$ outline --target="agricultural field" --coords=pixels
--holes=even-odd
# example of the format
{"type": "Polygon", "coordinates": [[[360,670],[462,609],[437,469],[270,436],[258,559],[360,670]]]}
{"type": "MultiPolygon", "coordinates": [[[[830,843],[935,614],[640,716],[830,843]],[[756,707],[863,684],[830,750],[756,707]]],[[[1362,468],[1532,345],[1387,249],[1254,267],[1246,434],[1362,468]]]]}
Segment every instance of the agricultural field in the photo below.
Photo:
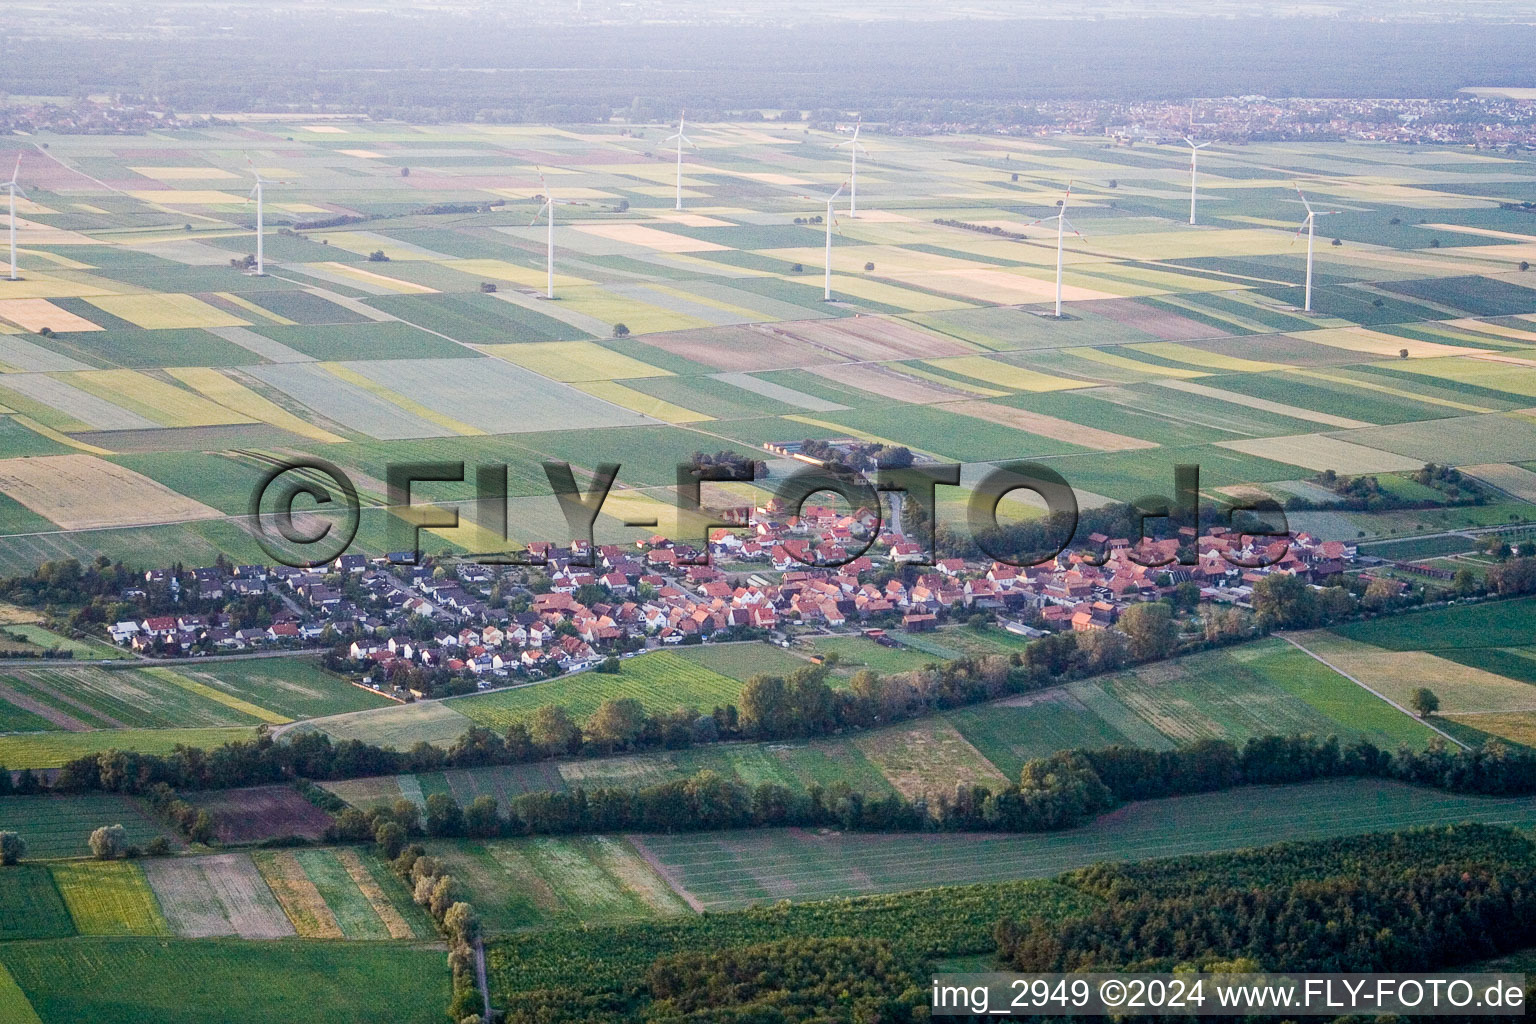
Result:
{"type": "Polygon", "coordinates": [[[146,1024],[202,1024],[228,1013],[232,993],[239,993],[243,1019],[270,1021],[308,1021],[317,1024],[353,1024],[360,1019],[397,1021],[401,1024],[437,1024],[449,997],[449,979],[441,950],[414,943],[257,942],[113,937],[6,943],[0,947],[0,961],[39,1018],[49,1024],[86,1020],[123,1020],[124,1007],[131,1007],[132,1020],[146,1024]]]}
{"type": "MultiPolygon", "coordinates": [[[[999,786],[1017,778],[1024,763],[1065,748],[1098,749],[1120,744],[1167,750],[1203,739],[1223,739],[1239,745],[1258,735],[1299,734],[1367,740],[1386,750],[1424,747],[1437,737],[1433,729],[1283,640],[1271,638],[1231,648],[1197,654],[842,737],[794,742],[710,744],[683,750],[433,772],[324,783],[326,789],[359,808],[385,807],[404,797],[422,806],[431,793],[450,794],[463,806],[482,794],[494,797],[503,808],[519,794],[536,791],[643,787],[688,777],[706,769],[751,786],[769,781],[799,792],[840,782],[873,797],[899,792],[911,799],[952,792],[957,783],[999,786]]],[[[909,638],[933,644],[1006,646],[1008,634],[964,628],[909,638]]],[[[699,657],[725,668],[743,651],[775,649],[736,645],[684,649],[676,658],[699,657]]],[[[1482,672],[1508,692],[1532,693],[1518,672],[1503,668],[1513,679],[1482,672]]],[[[1506,652],[1531,681],[1536,682],[1536,660],[1506,652]]],[[[861,638],[839,638],[879,652],[910,653],[881,647],[861,638]]],[[[1298,637],[1314,650],[1322,633],[1298,637]]],[[[1467,676],[1481,671],[1446,662],[1467,676]]],[[[920,654],[925,664],[939,659],[938,652],[920,654]]],[[[1529,727],[1536,734],[1536,703],[1529,727]]],[[[944,658],[958,653],[943,647],[944,658]]]]}
{"type": "Polygon", "coordinates": [[[195,806],[208,811],[213,818],[216,838],[222,844],[249,842],[297,835],[311,840],[321,838],[333,820],[329,814],[312,804],[290,786],[274,785],[191,794],[190,801],[195,806]]]}
{"type": "Polygon", "coordinates": [[[1522,599],[1490,603],[1453,605],[1411,615],[1355,623],[1332,631],[1297,634],[1294,639],[1322,659],[1400,704],[1408,704],[1415,689],[1428,688],[1438,697],[1445,728],[1462,741],[1475,743],[1490,736],[1529,746],[1536,743],[1536,650],[1531,629],[1536,622],[1536,600],[1522,599]]]}
{"type": "Polygon", "coordinates": [[[690,909],[627,840],[610,837],[583,837],[485,841],[445,841],[429,844],[429,852],[445,861],[450,872],[463,881],[474,895],[474,903],[488,927],[500,931],[561,924],[594,925],[686,914],[690,909]]]}
{"type": "Polygon", "coordinates": [[[666,650],[623,661],[619,672],[611,675],[594,672],[453,700],[454,710],[478,723],[500,729],[544,705],[563,704],[576,720],[584,719],[604,701],[615,698],[636,698],[652,712],[669,711],[681,706],[693,706],[704,710],[735,701],[742,682],[666,650]]]}
{"type": "Polygon", "coordinates": [[[53,666],[0,668],[0,763],[13,769],[58,767],[72,758],[115,748],[167,754],[178,743],[209,747],[251,736],[254,726],[283,726],[297,719],[398,706],[377,694],[323,670],[316,658],[297,656],[178,666],[113,665],[122,653],[104,644],[66,639],[32,624],[3,627],[41,649],[58,646],[78,651],[79,657],[53,666]]]}
{"type": "MultiPolygon", "coordinates": [[[[106,530],[153,526],[166,536],[155,548],[250,559],[249,535],[230,527],[250,467],[224,455],[306,449],[376,478],[393,445],[419,439],[496,439],[519,479],[551,455],[585,466],[619,460],[621,485],[669,488],[673,455],[816,436],[876,438],[975,465],[1025,456],[1053,462],[1085,497],[1138,498],[1180,463],[1200,462],[1209,488],[1301,479],[1318,470],[1392,471],[1432,460],[1464,465],[1511,497],[1497,518],[1532,518],[1533,478],[1519,463],[1536,459],[1534,332],[1516,317],[1536,311],[1536,285],[1519,272],[1520,240],[1498,208],[1529,176],[1519,156],[1432,160],[1422,147],[1373,146],[1368,159],[1341,160],[1327,146],[1215,146],[1202,156],[1202,223],[1192,228],[1168,188],[1184,153],[1156,145],[1120,155],[1096,139],[1055,136],[1026,150],[981,137],[879,137],[856,217],[841,218],[833,250],[833,302],[820,300],[821,232],[796,222],[820,209],[792,189],[833,186],[847,175],[839,136],[783,126],[701,125],[705,146],[685,159],[687,213],[674,212],[667,168],[650,165],[643,140],[608,129],[347,123],[333,133],[265,120],[169,139],[53,141],[54,164],[24,161],[20,181],[34,199],[21,237],[23,282],[0,284],[0,439],[0,565],[21,566],[92,528],[91,544],[120,544],[106,530]],[[1305,256],[1293,245],[1296,179],[1351,206],[1323,255],[1313,312],[1298,310],[1305,256]],[[243,275],[226,262],[251,251],[244,154],[280,150],[285,183],[268,198],[268,278],[243,275]],[[1030,229],[1074,176],[1074,220],[1092,241],[1068,241],[1065,320],[1044,317],[1053,290],[1049,226],[1030,229]],[[542,175],[569,198],[554,228],[556,301],[543,299],[545,227],[528,224],[542,175]],[[320,210],[357,218],[344,228],[300,226],[320,210]],[[402,177],[389,155],[424,159],[417,178],[402,177]],[[1002,226],[1024,238],[983,234],[950,223],[1002,226]],[[444,204],[481,210],[446,218],[427,211],[444,204]]],[[[599,530],[626,537],[618,504],[600,516],[599,530]]],[[[529,540],[560,525],[545,515],[522,520],[529,540]]],[[[448,551],[475,546],[472,530],[441,534],[448,551]]],[[[1323,519],[1347,539],[1371,524],[1323,519]]],[[[380,554],[382,533],[364,530],[358,549],[380,554]]]]}
{"type": "Polygon", "coordinates": [[[1043,877],[1092,863],[1235,849],[1293,839],[1312,839],[1433,824],[1472,821],[1526,825],[1536,821],[1536,803],[1527,798],[1464,797],[1374,780],[1352,780],[1248,789],[1133,804],[1089,826],[1058,833],[1023,835],[872,835],[794,829],[635,838],[693,905],[710,910],[725,910],[781,900],[814,900],[942,885],[1043,877]]]}
{"type": "Polygon", "coordinates": [[[50,870],[80,935],[169,935],[170,931],[141,868],[137,863],[125,861],[94,862],[86,861],[55,865],[50,870]]]}
{"type": "MultiPolygon", "coordinates": [[[[311,849],[260,851],[246,855],[265,884],[265,891],[251,886],[261,914],[271,918],[272,898],[299,938],[368,940],[426,938],[435,934],[423,911],[410,902],[406,890],[372,854],[348,848],[311,849]]],[[[248,877],[246,863],[242,861],[230,867],[209,868],[209,875],[221,875],[232,870],[248,877]]],[[[235,922],[235,912],[248,915],[251,911],[238,903],[230,909],[230,924],[235,922]]]]}
{"type": "Polygon", "coordinates": [[[148,808],[133,798],[110,794],[9,796],[0,801],[0,828],[16,832],[26,841],[30,857],[40,859],[76,858],[90,855],[87,839],[91,831],[103,825],[123,824],[130,844],[142,846],[167,832],[153,817],[148,808]]]}

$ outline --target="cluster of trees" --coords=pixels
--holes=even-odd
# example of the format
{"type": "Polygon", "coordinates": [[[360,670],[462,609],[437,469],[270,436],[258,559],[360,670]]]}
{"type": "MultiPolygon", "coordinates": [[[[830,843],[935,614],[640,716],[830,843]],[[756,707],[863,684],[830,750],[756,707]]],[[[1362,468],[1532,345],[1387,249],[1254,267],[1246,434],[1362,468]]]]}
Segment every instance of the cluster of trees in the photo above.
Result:
{"type": "Polygon", "coordinates": [[[1536,558],[1522,557],[1510,559],[1498,565],[1489,567],[1485,576],[1486,585],[1490,591],[1502,597],[1509,597],[1536,593],[1536,558]]]}
{"type": "MultiPolygon", "coordinates": [[[[943,226],[951,227],[1017,240],[1027,239],[1029,236],[1022,232],[1011,231],[997,225],[987,225],[967,222],[950,218],[934,218],[933,223],[943,226]]],[[[1013,180],[1017,180],[1019,175],[1015,174],[1013,180]]]]}
{"type": "Polygon", "coordinates": [[[178,797],[170,787],[163,783],[157,783],[145,793],[146,799],[163,820],[167,821],[188,841],[207,845],[212,843],[215,837],[215,823],[207,809],[197,807],[178,797]]]}
{"type": "Polygon", "coordinates": [[[694,451],[689,457],[687,465],[691,470],[702,471],[717,467],[723,467],[731,471],[732,475],[742,477],[750,476],[758,481],[769,477],[769,468],[765,461],[752,458],[737,451],[723,450],[712,454],[701,451],[694,451]]]}
{"type": "MultiPolygon", "coordinates": [[[[1251,603],[1260,625],[1265,628],[1290,629],[1313,628],[1342,621],[1354,616],[1358,610],[1358,600],[1351,590],[1342,585],[1314,588],[1299,577],[1282,573],[1271,573],[1254,585],[1251,603]]],[[[1362,588],[1368,585],[1357,581],[1362,588]]]]}
{"type": "Polygon", "coordinates": [[[1063,880],[1100,898],[1094,910],[1066,919],[1004,919],[996,931],[1001,960],[1020,971],[1066,971],[1131,967],[1140,970],[1165,970],[1180,964],[1247,959],[1247,970],[1365,972],[1426,970],[1466,962],[1528,945],[1536,936],[1536,892],[1528,884],[1533,865],[1531,843],[1508,830],[1473,825],[1273,847],[1227,855],[1209,855],[1120,867],[1103,865],[1070,874],[1063,880]]]}
{"type": "Polygon", "coordinates": [[[840,1019],[855,1021],[911,1020],[913,1007],[927,1005],[927,994],[911,980],[910,965],[896,955],[889,942],[875,939],[810,938],[787,940],[712,952],[686,952],[658,959],[645,974],[644,988],[650,1002],[646,1020],[707,1020],[715,1022],[790,1021],[826,1019],[815,1013],[819,1007],[837,1005],[840,1019]]]}
{"type": "Polygon", "coordinates": [[[907,468],[913,464],[915,458],[908,447],[872,442],[841,441],[834,443],[819,439],[807,438],[800,442],[801,454],[823,461],[830,469],[854,473],[870,468],[883,469],[907,468]]]}
{"type": "Polygon", "coordinates": [[[1446,505],[1482,505],[1490,499],[1487,490],[1453,467],[1429,463],[1409,476],[1415,483],[1440,491],[1444,496],[1443,500],[1405,497],[1383,486],[1377,475],[1348,476],[1329,469],[1315,476],[1313,481],[1334,492],[1341,500],[1320,502],[1298,495],[1289,497],[1284,505],[1288,510],[1333,509],[1374,512],[1387,510],[1428,508],[1446,505]]]}

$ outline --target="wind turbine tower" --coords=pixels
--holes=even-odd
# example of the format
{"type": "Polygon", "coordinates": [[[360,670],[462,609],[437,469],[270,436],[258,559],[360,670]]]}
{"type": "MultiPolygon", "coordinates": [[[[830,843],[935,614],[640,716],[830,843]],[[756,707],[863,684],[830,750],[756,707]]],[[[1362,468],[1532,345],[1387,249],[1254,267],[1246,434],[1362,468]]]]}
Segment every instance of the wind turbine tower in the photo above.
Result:
{"type": "MultiPolygon", "coordinates": [[[[835,222],[834,204],[837,199],[850,184],[845,180],[835,192],[825,199],[826,208],[825,221],[824,301],[832,301],[831,274],[832,242],[832,232],[835,222]]],[[[810,200],[812,196],[800,195],[796,198],[810,200]]]]}
{"type": "Polygon", "coordinates": [[[1305,284],[1304,312],[1312,312],[1313,255],[1316,217],[1336,214],[1340,211],[1314,211],[1298,186],[1296,190],[1307,212],[1307,216],[1298,230],[1292,244],[1300,237],[1301,231],[1305,230],[1307,234],[1307,252],[1305,284]]]}
{"type": "Polygon", "coordinates": [[[555,299],[554,288],[554,209],[556,205],[568,205],[569,201],[557,200],[553,197],[541,171],[539,176],[543,193],[544,202],[535,213],[529,223],[530,227],[537,222],[539,215],[547,211],[547,242],[546,265],[547,276],[546,299],[555,299]]]}
{"type": "Polygon", "coordinates": [[[1053,219],[1057,222],[1058,239],[1057,246],[1055,301],[1055,317],[1059,319],[1063,316],[1062,296],[1064,233],[1068,227],[1080,238],[1084,237],[1065,216],[1072,189],[1072,184],[1070,180],[1065,195],[1059,203],[1058,212],[1054,218],[1048,217],[1032,222],[1031,226],[1042,224],[1053,219]]]}
{"type": "Polygon", "coordinates": [[[856,123],[852,138],[839,144],[835,148],[849,147],[851,160],[848,186],[850,190],[850,203],[847,215],[852,219],[857,218],[857,159],[860,149],[868,150],[859,141],[862,124],[861,117],[856,123]]]}
{"type": "Polygon", "coordinates": [[[285,181],[268,181],[262,177],[248,157],[247,163],[256,182],[250,194],[256,201],[256,262],[254,275],[260,277],[265,276],[264,263],[264,187],[268,184],[290,184],[285,181]]]}
{"type": "Polygon", "coordinates": [[[683,210],[682,182],[683,176],[683,148],[685,144],[697,150],[697,146],[685,135],[685,112],[681,113],[678,131],[674,135],[667,137],[664,141],[676,141],[676,196],[675,209],[679,211],[683,210]]]}
{"type": "Polygon", "coordinates": [[[1209,142],[1196,144],[1192,139],[1186,136],[1184,140],[1191,149],[1190,182],[1190,208],[1189,225],[1196,225],[1197,169],[1197,159],[1199,150],[1210,145],[1209,142]]]}
{"type": "Polygon", "coordinates": [[[16,197],[21,190],[18,181],[19,169],[22,157],[19,153],[11,179],[3,185],[9,193],[9,270],[8,281],[19,281],[18,268],[17,229],[16,197]]]}

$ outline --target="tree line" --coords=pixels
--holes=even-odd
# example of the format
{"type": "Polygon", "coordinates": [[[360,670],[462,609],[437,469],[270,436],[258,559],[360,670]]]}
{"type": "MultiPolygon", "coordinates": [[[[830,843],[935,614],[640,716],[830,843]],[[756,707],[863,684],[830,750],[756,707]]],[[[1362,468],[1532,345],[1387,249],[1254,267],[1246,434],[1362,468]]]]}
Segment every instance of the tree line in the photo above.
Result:
{"type": "Polygon", "coordinates": [[[423,815],[404,799],[388,811],[341,810],[328,837],[336,841],[374,840],[385,817],[402,824],[406,837],[476,838],[625,832],[673,832],[780,827],[828,827],[848,831],[899,832],[942,831],[1042,832],[1077,827],[1125,803],[1260,785],[1292,784],[1329,778],[1380,778],[1463,793],[1509,795],[1536,793],[1536,752],[1491,741],[1477,749],[1452,751],[1436,740],[1427,750],[1387,752],[1362,739],[1345,746],[1336,737],[1272,736],[1252,738],[1240,747],[1227,741],[1207,740],[1173,751],[1152,751],[1120,746],[1099,750],[1066,750],[1025,763],[1018,780],[997,788],[963,785],[917,798],[865,794],[840,781],[824,787],[814,783],[801,792],[771,781],[751,786],[707,769],[687,778],[632,789],[615,787],[529,792],[511,798],[504,812],[493,796],[481,795],[464,808],[448,793],[428,796],[423,815]]]}

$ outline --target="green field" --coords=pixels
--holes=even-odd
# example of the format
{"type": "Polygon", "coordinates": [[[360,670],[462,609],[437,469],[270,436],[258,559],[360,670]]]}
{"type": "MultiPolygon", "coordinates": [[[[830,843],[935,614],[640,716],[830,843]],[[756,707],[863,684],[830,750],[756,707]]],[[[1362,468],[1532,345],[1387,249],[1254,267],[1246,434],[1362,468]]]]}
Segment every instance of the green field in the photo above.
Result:
{"type": "Polygon", "coordinates": [[[593,925],[687,913],[687,905],[664,883],[625,840],[605,837],[584,837],[571,839],[545,838],[518,840],[436,842],[429,845],[429,852],[445,861],[448,871],[468,886],[477,910],[489,928],[498,931],[561,924],[593,925]]]}
{"type": "Polygon", "coordinates": [[[742,681],[759,674],[786,675],[806,666],[807,662],[780,648],[765,643],[732,643],[728,644],[710,644],[679,648],[674,653],[680,658],[725,676],[742,681]]]}
{"type": "Polygon", "coordinates": [[[350,1024],[365,1020],[387,1020],[404,1024],[439,1024],[449,997],[448,974],[442,950],[412,944],[288,942],[122,938],[83,938],[59,941],[7,943],[0,947],[0,961],[10,972],[44,1024],[72,1024],[79,1021],[132,1021],[136,1024],[199,1024],[229,1018],[232,993],[238,993],[240,1020],[350,1024]]]}
{"type": "Polygon", "coordinates": [[[0,941],[65,937],[75,934],[74,923],[48,867],[21,863],[0,870],[0,904],[5,907],[5,914],[0,916],[0,941]]]}
{"type": "Polygon", "coordinates": [[[1167,855],[1230,850],[1293,839],[1309,839],[1465,821],[1529,825],[1536,822],[1536,802],[1529,798],[1490,798],[1459,796],[1375,780],[1324,781],[1302,786],[1255,787],[1130,805],[1091,825],[1060,833],[995,836],[820,834],[791,830],[642,837],[643,843],[678,880],[682,888],[706,909],[723,910],[786,899],[813,900],[941,885],[1041,877],[1104,860],[1125,861],[1167,855]]]}
{"type": "Polygon", "coordinates": [[[899,673],[923,668],[932,663],[948,659],[915,649],[886,647],[862,636],[838,636],[834,637],[816,637],[811,642],[813,650],[820,655],[836,654],[842,667],[867,668],[882,674],[899,673]]]}
{"type": "Polygon", "coordinates": [[[1536,643],[1536,598],[1511,600],[1433,609],[1422,613],[1382,618],[1340,627],[1337,632],[1350,639],[1391,650],[1405,651],[1415,650],[1468,649],[1520,646],[1536,643]]]}
{"type": "Polygon", "coordinates": [[[110,729],[82,732],[55,732],[0,735],[0,763],[15,770],[26,768],[57,768],[74,759],[115,749],[163,755],[172,753],[177,745],[211,748],[235,741],[253,739],[256,731],[251,728],[145,728],[141,729],[110,729]]]}
{"type": "Polygon", "coordinates": [[[182,674],[254,704],[293,719],[318,717],[393,705],[387,699],[325,670],[316,657],[279,657],[225,663],[209,671],[194,671],[189,667],[177,667],[182,674]]]}
{"type": "Polygon", "coordinates": [[[169,935],[170,929],[138,864],[123,861],[87,862],[54,865],[51,871],[79,934],[111,936],[132,935],[154,936],[169,935]]]}
{"type": "Polygon", "coordinates": [[[611,675],[591,672],[453,701],[454,710],[483,725],[502,728],[542,706],[563,705],[577,720],[587,717],[604,701],[616,698],[636,698],[651,712],[671,711],[680,706],[692,706],[704,710],[735,701],[741,689],[741,682],[670,652],[656,652],[624,661],[619,673],[611,675]]]}
{"type": "Polygon", "coordinates": [[[133,798],[109,794],[7,796],[0,799],[0,828],[16,832],[27,842],[29,859],[46,859],[81,857],[89,855],[87,840],[90,832],[103,825],[123,824],[130,843],[141,846],[165,832],[146,808],[133,798]]]}

